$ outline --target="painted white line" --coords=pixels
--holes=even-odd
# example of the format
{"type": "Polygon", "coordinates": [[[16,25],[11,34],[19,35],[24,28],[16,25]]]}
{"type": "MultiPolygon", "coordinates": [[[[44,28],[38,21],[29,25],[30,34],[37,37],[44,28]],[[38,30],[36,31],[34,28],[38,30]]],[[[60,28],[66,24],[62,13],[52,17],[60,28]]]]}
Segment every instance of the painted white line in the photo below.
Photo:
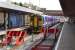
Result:
{"type": "Polygon", "coordinates": [[[60,23],[57,24],[51,27],[52,28],[56,28],[60,23]]]}
{"type": "Polygon", "coordinates": [[[57,50],[59,45],[59,44],[62,34],[64,28],[65,22],[62,28],[62,31],[61,31],[57,42],[54,50],[57,50]]]}

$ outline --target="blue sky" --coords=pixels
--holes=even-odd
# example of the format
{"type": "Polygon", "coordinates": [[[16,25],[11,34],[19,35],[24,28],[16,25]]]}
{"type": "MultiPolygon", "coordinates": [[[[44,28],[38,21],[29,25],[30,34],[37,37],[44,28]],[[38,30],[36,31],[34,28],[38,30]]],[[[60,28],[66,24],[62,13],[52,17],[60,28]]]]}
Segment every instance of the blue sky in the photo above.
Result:
{"type": "MultiPolygon", "coordinates": [[[[29,1],[35,5],[36,5],[43,8],[47,8],[49,10],[61,10],[60,3],[59,5],[59,0],[40,0],[40,3],[39,0],[10,0],[13,1],[20,2],[25,3],[23,2],[29,3],[29,1]]],[[[6,1],[7,0],[2,0],[2,1],[6,1]]],[[[1,2],[1,1],[0,1],[0,2],[1,2]]]]}

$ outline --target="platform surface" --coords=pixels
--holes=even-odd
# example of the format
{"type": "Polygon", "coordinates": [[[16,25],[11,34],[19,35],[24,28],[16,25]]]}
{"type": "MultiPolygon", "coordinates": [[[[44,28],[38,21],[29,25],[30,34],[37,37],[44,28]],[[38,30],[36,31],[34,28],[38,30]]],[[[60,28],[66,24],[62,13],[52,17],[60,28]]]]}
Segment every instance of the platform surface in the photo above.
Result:
{"type": "Polygon", "coordinates": [[[57,50],[75,50],[75,24],[71,24],[65,23],[63,28],[61,37],[58,45],[57,50]]]}

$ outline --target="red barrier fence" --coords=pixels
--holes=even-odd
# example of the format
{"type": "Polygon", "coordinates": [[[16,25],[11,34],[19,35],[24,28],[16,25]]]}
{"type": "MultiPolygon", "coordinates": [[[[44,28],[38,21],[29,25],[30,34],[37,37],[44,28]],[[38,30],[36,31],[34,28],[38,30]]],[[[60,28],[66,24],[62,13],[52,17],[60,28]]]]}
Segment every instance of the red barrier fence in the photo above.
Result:
{"type": "Polygon", "coordinates": [[[8,31],[5,39],[3,42],[3,45],[9,45],[7,44],[11,43],[12,39],[13,36],[17,36],[16,41],[16,45],[20,44],[24,41],[24,37],[27,36],[27,33],[23,31],[8,31]]]}
{"type": "Polygon", "coordinates": [[[60,30],[59,29],[55,28],[50,28],[49,30],[48,28],[48,33],[56,33],[60,30]]]}
{"type": "Polygon", "coordinates": [[[42,28],[42,32],[47,33],[47,29],[48,31],[48,33],[56,33],[60,30],[56,28],[51,28],[45,29],[47,28],[42,28]]]}

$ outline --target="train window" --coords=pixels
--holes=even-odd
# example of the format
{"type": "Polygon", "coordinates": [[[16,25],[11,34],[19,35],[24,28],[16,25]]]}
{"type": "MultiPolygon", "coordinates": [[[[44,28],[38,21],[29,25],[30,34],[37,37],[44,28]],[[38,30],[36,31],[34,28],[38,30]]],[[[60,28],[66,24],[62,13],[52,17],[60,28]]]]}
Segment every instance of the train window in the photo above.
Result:
{"type": "Polygon", "coordinates": [[[25,26],[30,26],[31,22],[30,24],[30,16],[29,15],[25,15],[25,26]]]}
{"type": "Polygon", "coordinates": [[[4,13],[2,12],[0,12],[0,30],[4,30],[5,28],[4,16],[4,13]]]}
{"type": "Polygon", "coordinates": [[[23,17],[25,17],[23,15],[13,14],[15,13],[11,13],[9,14],[8,23],[8,28],[17,27],[25,26],[24,25],[24,21],[23,17]]]}

